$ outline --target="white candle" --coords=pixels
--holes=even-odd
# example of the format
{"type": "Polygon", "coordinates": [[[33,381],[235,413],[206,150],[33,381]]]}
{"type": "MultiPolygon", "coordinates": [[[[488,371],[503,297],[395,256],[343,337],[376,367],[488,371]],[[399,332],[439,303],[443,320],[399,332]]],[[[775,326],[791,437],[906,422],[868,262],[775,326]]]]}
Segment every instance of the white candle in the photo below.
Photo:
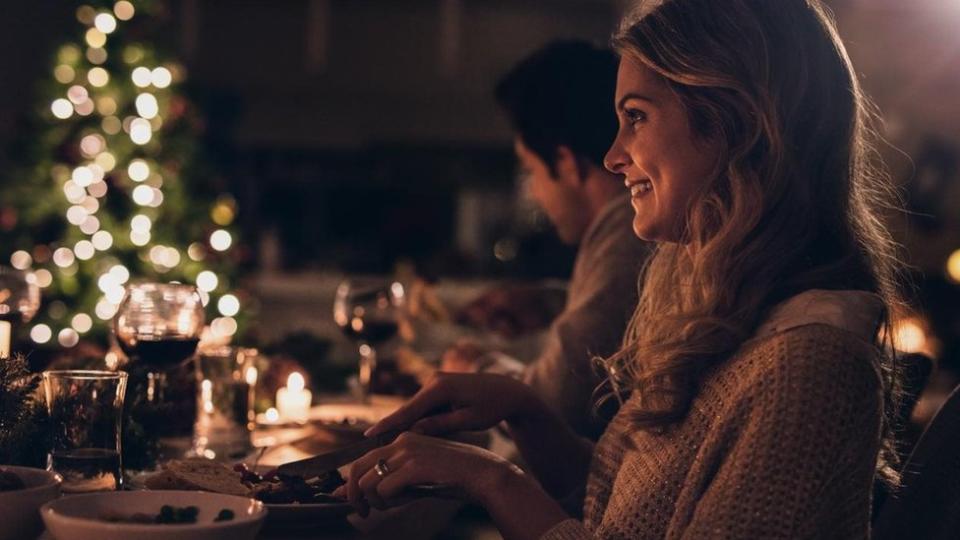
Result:
{"type": "Polygon", "coordinates": [[[0,321],[0,359],[7,358],[10,356],[10,348],[12,327],[10,321],[0,321]]]}
{"type": "Polygon", "coordinates": [[[305,381],[302,375],[297,372],[292,372],[287,379],[287,386],[278,390],[276,397],[276,407],[282,420],[292,422],[305,423],[308,418],[308,414],[311,403],[312,395],[310,391],[305,389],[305,381]]]}

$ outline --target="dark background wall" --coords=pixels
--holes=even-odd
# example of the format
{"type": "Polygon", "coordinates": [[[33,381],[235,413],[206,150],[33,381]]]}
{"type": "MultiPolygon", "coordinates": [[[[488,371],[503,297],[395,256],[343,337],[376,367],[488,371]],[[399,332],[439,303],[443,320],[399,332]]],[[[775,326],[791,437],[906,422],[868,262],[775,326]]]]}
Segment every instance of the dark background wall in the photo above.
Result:
{"type": "MultiPolygon", "coordinates": [[[[553,38],[578,37],[604,43],[615,25],[622,2],[610,0],[171,0],[167,5],[165,45],[182,59],[190,76],[187,90],[208,116],[207,143],[227,186],[240,198],[245,238],[255,251],[254,264],[287,268],[336,266],[383,270],[405,255],[445,271],[542,275],[563,272],[536,266],[543,254],[567,253],[546,235],[542,224],[518,225],[509,130],[491,99],[491,89],[499,75],[521,57],[553,38]],[[508,262],[494,256],[493,245],[504,239],[528,247],[508,262]]],[[[960,86],[960,3],[943,0],[833,0],[841,30],[867,88],[886,115],[886,137],[903,152],[886,149],[909,206],[919,217],[905,220],[901,233],[917,265],[936,270],[960,243],[960,189],[955,177],[960,131],[960,107],[955,97],[960,86]]],[[[0,1],[0,147],[5,147],[19,135],[17,118],[37,106],[32,89],[36,80],[49,75],[54,47],[76,34],[75,3],[68,0],[0,1]]],[[[11,181],[7,157],[0,158],[0,181],[11,181]]]]}

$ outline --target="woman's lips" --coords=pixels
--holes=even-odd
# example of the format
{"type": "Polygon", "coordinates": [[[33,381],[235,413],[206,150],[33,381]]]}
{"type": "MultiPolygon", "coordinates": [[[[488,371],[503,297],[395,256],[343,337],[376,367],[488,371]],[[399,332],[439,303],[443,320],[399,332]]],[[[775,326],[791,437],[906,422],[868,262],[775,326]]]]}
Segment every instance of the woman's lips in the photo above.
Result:
{"type": "Polygon", "coordinates": [[[638,180],[626,180],[625,184],[630,191],[632,197],[634,198],[639,197],[652,190],[653,186],[651,181],[647,179],[640,179],[638,180]]]}

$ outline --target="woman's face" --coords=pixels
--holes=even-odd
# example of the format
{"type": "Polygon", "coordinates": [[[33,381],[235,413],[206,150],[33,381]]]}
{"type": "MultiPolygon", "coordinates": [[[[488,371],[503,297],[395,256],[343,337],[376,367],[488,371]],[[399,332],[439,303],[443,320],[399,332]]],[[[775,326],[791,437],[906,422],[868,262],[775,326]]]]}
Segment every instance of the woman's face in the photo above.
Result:
{"type": "Polygon", "coordinates": [[[672,242],[680,241],[684,232],[684,218],[697,192],[714,171],[719,152],[714,144],[707,140],[697,139],[690,126],[687,113],[680,100],[661,77],[645,66],[623,57],[619,66],[615,101],[619,124],[617,136],[605,159],[605,165],[611,172],[624,175],[627,188],[631,191],[631,199],[635,214],[633,225],[635,234],[644,240],[672,242]]]}

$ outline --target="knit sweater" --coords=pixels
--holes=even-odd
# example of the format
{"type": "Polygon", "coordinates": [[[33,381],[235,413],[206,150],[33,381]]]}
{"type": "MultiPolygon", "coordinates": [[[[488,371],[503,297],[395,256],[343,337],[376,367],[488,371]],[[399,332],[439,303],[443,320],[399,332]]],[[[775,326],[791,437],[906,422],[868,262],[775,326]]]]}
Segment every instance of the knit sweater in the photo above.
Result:
{"type": "Polygon", "coordinates": [[[870,497],[880,443],[883,394],[879,368],[879,353],[873,342],[882,305],[876,296],[860,292],[806,291],[779,306],[752,339],[707,376],[685,419],[659,435],[632,428],[628,414],[638,406],[634,398],[627,401],[596,445],[587,486],[583,522],[567,519],[542,536],[549,540],[680,538],[867,538],[869,534],[870,497]]]}

